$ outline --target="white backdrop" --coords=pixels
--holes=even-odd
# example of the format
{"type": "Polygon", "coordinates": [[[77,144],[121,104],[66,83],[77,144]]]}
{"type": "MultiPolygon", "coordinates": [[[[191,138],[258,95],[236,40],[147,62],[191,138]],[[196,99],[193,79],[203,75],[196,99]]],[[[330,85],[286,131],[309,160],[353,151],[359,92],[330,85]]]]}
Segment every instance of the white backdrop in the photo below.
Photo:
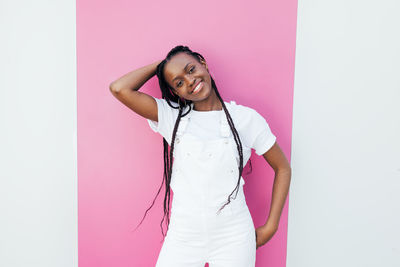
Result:
{"type": "Polygon", "coordinates": [[[292,151],[291,161],[293,174],[289,200],[289,215],[287,267],[294,267],[362,267],[396,267],[400,266],[400,207],[400,104],[400,34],[400,2],[395,0],[373,1],[317,1],[305,0],[299,2],[298,13],[292,151]]]}
{"type": "Polygon", "coordinates": [[[76,138],[77,134],[76,103],[75,1],[22,1],[2,0],[0,4],[0,33],[1,37],[0,48],[0,74],[2,86],[0,96],[0,249],[0,267],[67,267],[78,266],[77,259],[77,179],[76,138]]]}

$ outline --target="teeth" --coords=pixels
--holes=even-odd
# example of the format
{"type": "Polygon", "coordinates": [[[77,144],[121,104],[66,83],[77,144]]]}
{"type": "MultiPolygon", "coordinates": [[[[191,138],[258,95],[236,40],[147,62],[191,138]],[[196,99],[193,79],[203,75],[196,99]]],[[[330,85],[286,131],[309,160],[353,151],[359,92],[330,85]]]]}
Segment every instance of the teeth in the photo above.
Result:
{"type": "Polygon", "coordinates": [[[199,87],[200,89],[201,81],[196,87],[193,92],[194,92],[198,91],[199,87]]]}

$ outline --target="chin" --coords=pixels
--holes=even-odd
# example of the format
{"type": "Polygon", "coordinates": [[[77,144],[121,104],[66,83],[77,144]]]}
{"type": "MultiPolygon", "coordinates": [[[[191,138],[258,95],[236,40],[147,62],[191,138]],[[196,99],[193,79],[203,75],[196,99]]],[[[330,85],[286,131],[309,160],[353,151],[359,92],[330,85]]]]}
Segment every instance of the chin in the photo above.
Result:
{"type": "Polygon", "coordinates": [[[207,89],[209,88],[204,88],[205,90],[199,94],[198,98],[195,98],[197,99],[192,101],[201,101],[207,99],[211,94],[211,90],[207,89]]]}

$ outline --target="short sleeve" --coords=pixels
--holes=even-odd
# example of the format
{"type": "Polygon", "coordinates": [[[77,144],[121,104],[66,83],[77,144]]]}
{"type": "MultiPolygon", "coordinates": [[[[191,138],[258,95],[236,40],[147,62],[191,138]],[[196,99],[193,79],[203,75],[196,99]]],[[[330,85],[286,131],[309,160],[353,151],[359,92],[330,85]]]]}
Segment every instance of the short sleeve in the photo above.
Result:
{"type": "Polygon", "coordinates": [[[178,114],[179,110],[174,108],[169,105],[165,99],[161,98],[162,99],[153,97],[156,101],[157,102],[158,116],[158,121],[159,122],[148,119],[147,120],[150,127],[154,132],[158,133],[164,137],[168,143],[169,144],[171,143],[172,133],[178,114]]]}
{"type": "Polygon", "coordinates": [[[250,108],[250,115],[251,117],[249,125],[249,129],[248,134],[249,134],[248,139],[250,141],[250,145],[255,151],[257,155],[262,155],[268,151],[274,144],[276,140],[276,136],[272,132],[265,118],[255,110],[250,108]]]}

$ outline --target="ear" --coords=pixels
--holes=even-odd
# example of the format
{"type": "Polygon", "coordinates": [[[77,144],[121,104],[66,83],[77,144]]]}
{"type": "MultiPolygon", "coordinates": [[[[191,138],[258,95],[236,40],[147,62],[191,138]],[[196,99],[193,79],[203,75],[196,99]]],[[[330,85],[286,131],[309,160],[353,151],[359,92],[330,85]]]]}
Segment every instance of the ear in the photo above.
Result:
{"type": "Polygon", "coordinates": [[[206,62],[204,61],[206,60],[200,59],[201,64],[205,66],[208,72],[208,67],[206,62]]]}
{"type": "Polygon", "coordinates": [[[171,88],[173,93],[179,97],[180,97],[180,96],[177,90],[173,88],[171,88]]]}
{"type": "Polygon", "coordinates": [[[169,84],[168,83],[168,87],[172,92],[173,94],[178,95],[178,93],[176,89],[169,84]]]}

